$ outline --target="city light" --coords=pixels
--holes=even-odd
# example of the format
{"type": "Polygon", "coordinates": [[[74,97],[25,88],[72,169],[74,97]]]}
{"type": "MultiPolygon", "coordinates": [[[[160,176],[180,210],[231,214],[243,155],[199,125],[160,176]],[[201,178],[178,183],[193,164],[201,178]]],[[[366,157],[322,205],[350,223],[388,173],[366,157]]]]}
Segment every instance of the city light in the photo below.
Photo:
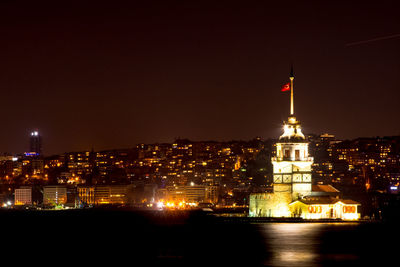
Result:
{"type": "Polygon", "coordinates": [[[167,208],[174,208],[175,207],[175,203],[173,202],[168,202],[165,204],[167,208]]]}

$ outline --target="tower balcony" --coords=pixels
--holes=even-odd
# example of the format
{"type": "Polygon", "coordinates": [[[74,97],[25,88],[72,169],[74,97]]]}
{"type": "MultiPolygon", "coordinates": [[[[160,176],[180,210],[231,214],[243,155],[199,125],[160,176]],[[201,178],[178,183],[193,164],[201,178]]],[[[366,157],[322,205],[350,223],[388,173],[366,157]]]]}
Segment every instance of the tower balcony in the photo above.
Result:
{"type": "Polygon", "coordinates": [[[272,157],[271,160],[274,161],[285,161],[302,162],[313,162],[313,157],[272,157]]]}

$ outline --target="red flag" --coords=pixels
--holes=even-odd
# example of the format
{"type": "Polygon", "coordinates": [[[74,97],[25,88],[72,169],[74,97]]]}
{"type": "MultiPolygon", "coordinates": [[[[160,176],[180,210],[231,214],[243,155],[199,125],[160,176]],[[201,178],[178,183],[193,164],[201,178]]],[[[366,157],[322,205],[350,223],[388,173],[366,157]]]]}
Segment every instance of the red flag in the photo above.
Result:
{"type": "Polygon", "coordinates": [[[284,91],[289,91],[290,89],[290,83],[286,83],[288,84],[283,85],[281,89],[282,93],[284,91]]]}

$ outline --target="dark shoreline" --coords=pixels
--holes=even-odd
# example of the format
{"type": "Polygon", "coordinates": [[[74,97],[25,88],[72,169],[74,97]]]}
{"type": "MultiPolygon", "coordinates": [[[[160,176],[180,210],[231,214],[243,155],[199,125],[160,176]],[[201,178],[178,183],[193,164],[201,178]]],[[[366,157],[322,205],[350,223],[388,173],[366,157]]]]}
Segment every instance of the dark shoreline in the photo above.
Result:
{"type": "Polygon", "coordinates": [[[100,216],[103,217],[115,216],[119,217],[123,216],[143,218],[149,219],[151,221],[155,221],[184,222],[188,219],[213,220],[214,222],[233,223],[249,223],[253,224],[262,223],[378,223],[384,221],[376,220],[353,220],[331,219],[314,219],[292,218],[283,217],[279,218],[267,217],[250,217],[241,215],[239,216],[232,214],[221,214],[212,212],[204,211],[200,209],[188,210],[169,210],[165,211],[144,209],[118,208],[91,208],[89,209],[50,210],[26,210],[4,209],[0,210],[0,218],[5,219],[8,217],[43,217],[62,217],[66,218],[78,216],[82,216],[82,218],[87,218],[100,216]]]}

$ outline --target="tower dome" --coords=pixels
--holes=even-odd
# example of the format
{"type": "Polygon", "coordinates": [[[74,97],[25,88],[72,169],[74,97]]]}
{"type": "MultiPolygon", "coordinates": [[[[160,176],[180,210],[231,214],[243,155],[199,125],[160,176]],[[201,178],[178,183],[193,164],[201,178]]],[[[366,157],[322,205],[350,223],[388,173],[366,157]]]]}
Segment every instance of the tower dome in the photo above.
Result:
{"type": "Polygon", "coordinates": [[[284,123],[284,133],[279,137],[279,141],[282,142],[306,142],[305,136],[304,135],[301,130],[301,128],[300,121],[297,120],[295,116],[289,116],[288,121],[284,123]]]}

